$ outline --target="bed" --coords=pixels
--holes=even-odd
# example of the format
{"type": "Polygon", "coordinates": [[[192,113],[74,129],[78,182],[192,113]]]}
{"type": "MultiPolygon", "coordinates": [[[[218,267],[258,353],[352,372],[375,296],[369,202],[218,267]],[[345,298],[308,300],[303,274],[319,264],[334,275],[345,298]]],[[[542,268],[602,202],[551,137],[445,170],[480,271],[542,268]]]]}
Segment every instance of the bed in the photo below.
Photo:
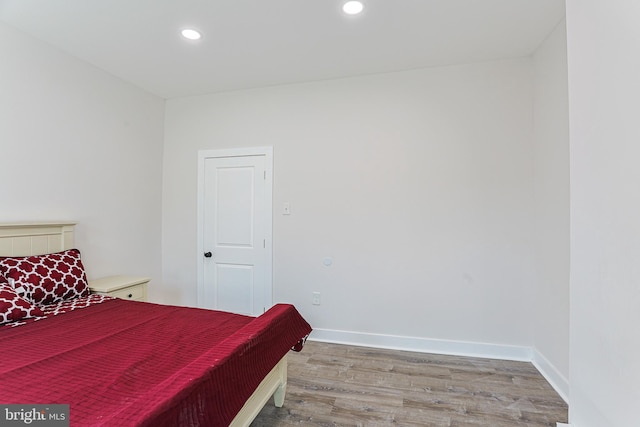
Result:
{"type": "MultiPolygon", "coordinates": [[[[286,386],[286,355],[290,349],[300,350],[311,329],[293,306],[279,303],[257,318],[223,312],[123,300],[101,295],[91,295],[79,284],[78,275],[84,276],[79,253],[74,249],[74,223],[52,224],[20,224],[0,225],[0,286],[0,310],[5,307],[5,318],[0,317],[0,342],[4,355],[0,362],[0,404],[70,404],[70,426],[248,426],[272,395],[276,406],[283,406],[286,386]],[[31,258],[41,262],[31,270],[41,272],[56,270],[58,285],[47,286],[38,294],[31,273],[16,273],[15,261],[31,255],[45,255],[31,258]],[[14,294],[18,295],[8,310],[6,301],[14,294]],[[63,268],[60,260],[62,256],[69,266],[63,268]]],[[[52,276],[48,273],[38,279],[43,283],[52,276]]]]}

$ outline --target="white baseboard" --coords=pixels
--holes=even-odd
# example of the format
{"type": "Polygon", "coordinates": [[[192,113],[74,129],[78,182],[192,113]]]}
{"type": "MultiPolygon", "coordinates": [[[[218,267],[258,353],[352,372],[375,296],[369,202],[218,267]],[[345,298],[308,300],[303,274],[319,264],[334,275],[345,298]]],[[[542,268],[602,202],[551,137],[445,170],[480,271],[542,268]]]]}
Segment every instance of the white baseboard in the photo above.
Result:
{"type": "MultiPolygon", "coordinates": [[[[569,403],[569,380],[557,370],[555,366],[546,359],[535,347],[532,351],[532,363],[567,404],[569,403]]],[[[567,423],[563,426],[569,426],[567,423]]],[[[557,424],[560,426],[564,424],[557,424]]]]}
{"type": "Polygon", "coordinates": [[[571,427],[572,425],[573,424],[557,423],[557,427],[571,427]]]}
{"type": "Polygon", "coordinates": [[[362,346],[429,353],[476,357],[520,361],[532,361],[532,351],[530,347],[520,346],[501,345],[481,343],[400,336],[355,332],[324,329],[314,329],[308,340],[362,346]]]}

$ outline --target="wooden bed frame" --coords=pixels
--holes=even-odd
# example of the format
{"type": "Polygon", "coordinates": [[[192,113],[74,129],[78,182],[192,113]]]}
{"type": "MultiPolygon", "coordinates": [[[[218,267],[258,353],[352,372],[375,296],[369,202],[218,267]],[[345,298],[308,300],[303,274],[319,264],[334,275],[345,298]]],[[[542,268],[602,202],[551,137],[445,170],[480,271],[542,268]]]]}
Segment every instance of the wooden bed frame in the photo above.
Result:
{"type": "MultiPolygon", "coordinates": [[[[48,223],[18,223],[0,224],[0,256],[20,256],[41,255],[74,248],[74,222],[52,222],[48,223]]],[[[233,427],[248,427],[273,395],[275,407],[283,407],[287,382],[287,361],[285,356],[278,363],[265,377],[230,424],[233,427]]]]}

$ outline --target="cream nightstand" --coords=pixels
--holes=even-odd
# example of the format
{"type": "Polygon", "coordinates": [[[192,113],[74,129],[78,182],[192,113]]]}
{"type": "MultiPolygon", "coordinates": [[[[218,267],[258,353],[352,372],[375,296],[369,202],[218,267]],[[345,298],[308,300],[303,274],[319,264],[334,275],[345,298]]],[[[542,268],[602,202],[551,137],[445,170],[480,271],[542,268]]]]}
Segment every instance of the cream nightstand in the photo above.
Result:
{"type": "Polygon", "coordinates": [[[143,301],[147,301],[147,283],[151,280],[147,277],[129,276],[112,276],[89,281],[89,286],[92,293],[106,295],[130,300],[143,301]]]}

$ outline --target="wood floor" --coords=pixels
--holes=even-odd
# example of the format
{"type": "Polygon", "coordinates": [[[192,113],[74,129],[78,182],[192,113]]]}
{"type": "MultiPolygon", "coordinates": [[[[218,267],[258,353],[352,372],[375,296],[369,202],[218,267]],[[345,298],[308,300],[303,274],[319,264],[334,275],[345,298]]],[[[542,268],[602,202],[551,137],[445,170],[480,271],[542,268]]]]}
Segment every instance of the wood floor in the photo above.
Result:
{"type": "Polygon", "coordinates": [[[530,363],[436,355],[311,342],[307,342],[301,354],[290,352],[288,386],[284,406],[278,409],[270,401],[250,426],[254,427],[301,426],[425,426],[475,427],[556,426],[556,422],[567,423],[567,405],[530,363]]]}

